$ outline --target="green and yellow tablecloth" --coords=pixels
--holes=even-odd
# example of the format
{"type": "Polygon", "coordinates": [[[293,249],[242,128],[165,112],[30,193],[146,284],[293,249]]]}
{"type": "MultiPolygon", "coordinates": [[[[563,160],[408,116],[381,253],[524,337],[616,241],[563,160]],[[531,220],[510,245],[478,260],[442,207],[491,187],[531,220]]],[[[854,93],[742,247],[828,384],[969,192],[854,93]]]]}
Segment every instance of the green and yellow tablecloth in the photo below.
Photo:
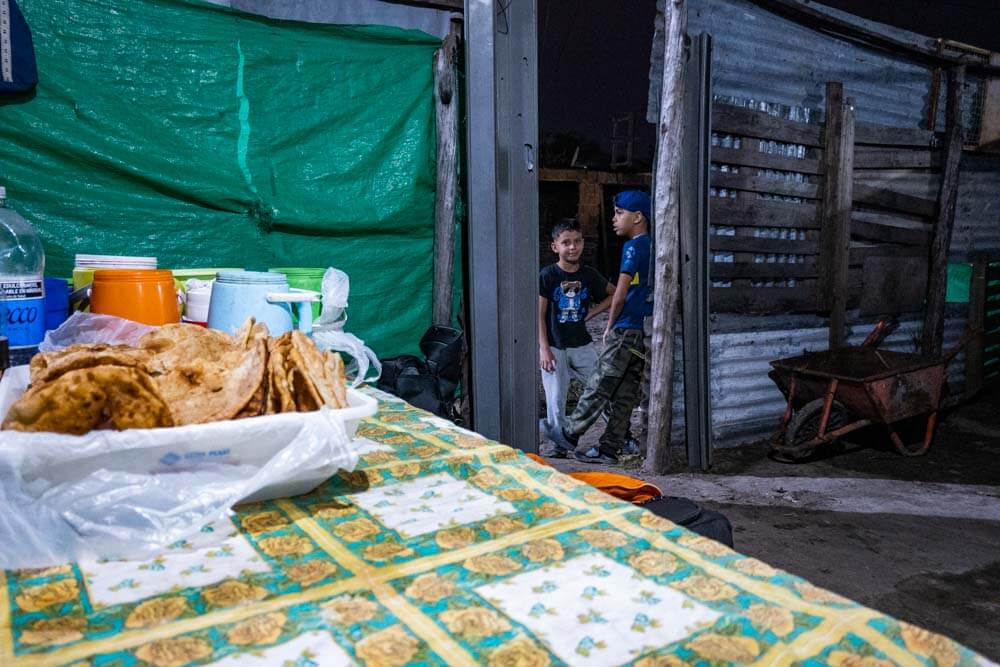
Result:
{"type": "Polygon", "coordinates": [[[875,612],[693,533],[527,459],[519,452],[459,428],[379,392],[380,413],[360,426],[361,463],[355,472],[340,474],[308,495],[238,507],[228,525],[206,525],[197,537],[172,545],[164,555],[148,562],[102,561],[0,573],[0,665],[152,665],[170,667],[188,664],[314,666],[327,665],[481,664],[524,667],[567,664],[668,666],[723,663],[947,666],[988,664],[984,659],[948,639],[875,612]]]}

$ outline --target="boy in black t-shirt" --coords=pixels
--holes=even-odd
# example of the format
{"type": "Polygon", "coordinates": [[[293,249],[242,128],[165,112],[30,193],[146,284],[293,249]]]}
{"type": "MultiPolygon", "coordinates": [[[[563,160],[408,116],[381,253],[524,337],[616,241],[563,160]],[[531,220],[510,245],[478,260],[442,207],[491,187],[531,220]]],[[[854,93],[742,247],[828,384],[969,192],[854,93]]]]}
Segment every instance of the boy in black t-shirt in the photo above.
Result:
{"type": "MultiPolygon", "coordinates": [[[[585,244],[579,224],[574,218],[560,220],[553,228],[551,249],[558,255],[559,261],[542,269],[539,278],[540,285],[538,315],[540,364],[547,407],[547,418],[540,420],[541,430],[551,439],[551,433],[560,433],[565,424],[565,405],[570,380],[574,377],[585,383],[597,363],[597,353],[584,323],[609,307],[613,286],[593,268],[579,264],[585,244]]],[[[569,452],[557,444],[550,456],[564,458],[569,452]]]]}

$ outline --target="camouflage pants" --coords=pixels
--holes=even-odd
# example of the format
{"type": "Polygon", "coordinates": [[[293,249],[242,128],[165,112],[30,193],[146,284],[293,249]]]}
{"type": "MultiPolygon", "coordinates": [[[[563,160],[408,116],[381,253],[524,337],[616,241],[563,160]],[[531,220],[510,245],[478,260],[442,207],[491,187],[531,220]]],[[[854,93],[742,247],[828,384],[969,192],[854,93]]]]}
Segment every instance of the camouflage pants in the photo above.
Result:
{"type": "MultiPolygon", "coordinates": [[[[639,330],[613,329],[599,358],[597,367],[590,377],[573,413],[567,418],[566,433],[572,437],[580,437],[597,420],[606,406],[610,405],[609,421],[600,441],[601,449],[608,453],[617,453],[622,446],[628,429],[630,417],[639,400],[645,353],[643,332],[639,330]]],[[[577,445],[577,452],[584,454],[590,445],[577,445]]]]}

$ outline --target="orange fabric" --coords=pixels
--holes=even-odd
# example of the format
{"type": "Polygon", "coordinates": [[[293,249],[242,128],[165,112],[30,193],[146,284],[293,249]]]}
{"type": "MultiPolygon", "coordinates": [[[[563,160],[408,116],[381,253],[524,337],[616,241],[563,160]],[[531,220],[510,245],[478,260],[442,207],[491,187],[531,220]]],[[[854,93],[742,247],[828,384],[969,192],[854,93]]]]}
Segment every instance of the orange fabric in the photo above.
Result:
{"type": "Polygon", "coordinates": [[[532,453],[527,453],[526,451],[525,455],[537,463],[548,467],[552,467],[542,456],[532,453]]]}
{"type": "Polygon", "coordinates": [[[603,472],[570,472],[569,475],[573,478],[588,484],[619,499],[638,504],[664,495],[656,486],[625,475],[603,472]]]}

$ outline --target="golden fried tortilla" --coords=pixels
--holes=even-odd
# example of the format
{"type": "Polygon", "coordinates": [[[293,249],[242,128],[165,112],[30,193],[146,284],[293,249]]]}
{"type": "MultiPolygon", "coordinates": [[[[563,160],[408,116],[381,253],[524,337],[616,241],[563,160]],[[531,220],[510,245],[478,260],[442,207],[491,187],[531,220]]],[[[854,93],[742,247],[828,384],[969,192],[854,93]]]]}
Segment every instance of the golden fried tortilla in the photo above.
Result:
{"type": "Polygon", "coordinates": [[[267,367],[267,347],[265,341],[255,341],[248,350],[232,349],[219,355],[218,359],[193,357],[185,363],[176,360],[171,368],[154,378],[161,394],[170,406],[176,423],[182,425],[232,419],[244,409],[261,387],[267,367]]]}
{"type": "Polygon", "coordinates": [[[32,387],[12,406],[2,424],[3,429],[31,432],[43,431],[80,435],[96,429],[156,428],[174,425],[171,411],[148,375],[139,369],[113,365],[104,365],[68,371],[51,381],[32,387]]]}

